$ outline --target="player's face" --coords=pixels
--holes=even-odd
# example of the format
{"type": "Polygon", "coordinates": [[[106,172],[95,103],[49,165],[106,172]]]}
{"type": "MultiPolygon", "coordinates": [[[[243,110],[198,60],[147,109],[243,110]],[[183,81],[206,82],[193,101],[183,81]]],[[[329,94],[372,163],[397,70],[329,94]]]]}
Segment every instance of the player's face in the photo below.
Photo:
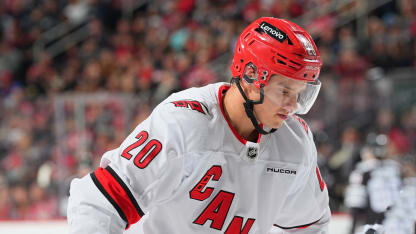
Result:
{"type": "Polygon", "coordinates": [[[306,82],[292,79],[281,75],[273,75],[264,89],[264,103],[254,106],[254,112],[259,122],[268,127],[273,128],[279,128],[289,115],[294,113],[298,107],[297,100],[300,92],[306,88],[306,82]]]}

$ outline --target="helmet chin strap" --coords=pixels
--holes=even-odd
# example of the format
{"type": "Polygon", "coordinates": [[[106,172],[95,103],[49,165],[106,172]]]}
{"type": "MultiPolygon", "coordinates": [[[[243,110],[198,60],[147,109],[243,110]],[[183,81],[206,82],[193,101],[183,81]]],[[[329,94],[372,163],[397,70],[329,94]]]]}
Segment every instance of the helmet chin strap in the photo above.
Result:
{"type": "MultiPolygon", "coordinates": [[[[254,111],[253,109],[254,105],[258,104],[262,104],[264,100],[264,89],[263,91],[264,86],[265,85],[261,84],[260,89],[260,100],[256,101],[250,100],[245,94],[240,84],[240,80],[238,77],[234,77],[233,79],[232,77],[231,83],[235,82],[239,91],[245,100],[243,104],[245,109],[246,115],[248,116],[256,130],[260,133],[264,135],[272,133],[276,131],[277,129],[272,128],[269,132],[266,131],[261,128],[254,115],[254,111]]],[[[251,83],[253,82],[250,78],[246,77],[243,78],[248,82],[251,83]]]]}

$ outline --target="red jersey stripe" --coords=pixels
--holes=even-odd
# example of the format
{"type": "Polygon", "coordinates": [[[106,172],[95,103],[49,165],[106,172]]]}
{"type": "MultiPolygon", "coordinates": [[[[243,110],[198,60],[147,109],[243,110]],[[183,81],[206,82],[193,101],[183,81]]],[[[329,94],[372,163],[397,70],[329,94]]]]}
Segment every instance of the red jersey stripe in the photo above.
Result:
{"type": "Polygon", "coordinates": [[[109,201],[114,207],[117,211],[122,219],[127,222],[126,229],[128,229],[130,225],[135,223],[139,221],[144,214],[140,207],[138,205],[135,199],[128,188],[121,179],[114,171],[109,165],[107,168],[101,168],[96,169],[92,174],[91,172],[91,177],[97,187],[109,201]]]}

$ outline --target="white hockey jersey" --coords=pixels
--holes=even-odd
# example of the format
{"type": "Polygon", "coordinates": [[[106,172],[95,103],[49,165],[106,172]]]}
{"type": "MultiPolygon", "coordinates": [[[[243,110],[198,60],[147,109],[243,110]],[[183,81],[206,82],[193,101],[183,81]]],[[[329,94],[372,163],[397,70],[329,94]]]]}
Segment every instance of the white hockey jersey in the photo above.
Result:
{"type": "Polygon", "coordinates": [[[403,186],[399,198],[391,208],[386,212],[386,216],[384,222],[383,220],[383,225],[385,229],[385,233],[392,234],[416,234],[416,177],[408,177],[404,179],[403,186]]]}
{"type": "Polygon", "coordinates": [[[70,226],[70,233],[120,233],[145,215],[143,230],[145,234],[223,233],[229,234],[292,233],[326,233],[330,215],[327,189],[319,174],[316,158],[316,150],[311,133],[304,121],[296,116],[289,117],[276,132],[266,135],[259,135],[258,142],[250,142],[241,138],[225,117],[222,105],[222,95],[230,86],[225,83],[217,83],[200,88],[193,88],[173,94],[155,108],[151,115],[144,122],[140,123],[118,148],[104,154],[99,168],[89,175],[79,179],[74,179],[71,185],[68,209],[68,222],[70,226]]]}

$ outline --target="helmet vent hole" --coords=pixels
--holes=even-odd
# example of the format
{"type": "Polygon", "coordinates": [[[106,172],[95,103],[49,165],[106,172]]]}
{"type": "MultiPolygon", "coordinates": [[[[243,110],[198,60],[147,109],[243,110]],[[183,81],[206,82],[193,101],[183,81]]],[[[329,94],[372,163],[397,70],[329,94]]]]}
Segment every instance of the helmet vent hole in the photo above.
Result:
{"type": "Polygon", "coordinates": [[[287,64],[283,61],[279,59],[278,60],[277,59],[278,63],[285,65],[287,64]]]}
{"type": "Polygon", "coordinates": [[[255,40],[251,40],[248,44],[250,47],[255,41],[255,40]]]}
{"type": "Polygon", "coordinates": [[[296,68],[294,66],[288,65],[289,67],[296,70],[296,68]]]}
{"type": "Polygon", "coordinates": [[[242,59],[239,61],[242,63],[245,61],[242,59]]]}
{"type": "Polygon", "coordinates": [[[276,54],[284,59],[286,59],[288,58],[284,56],[279,53],[276,54]]]}
{"type": "Polygon", "coordinates": [[[241,52],[241,47],[238,47],[238,52],[241,52]]]}
{"type": "Polygon", "coordinates": [[[293,44],[289,37],[287,37],[288,41],[289,46],[290,45],[294,45],[293,44]]]}
{"type": "Polygon", "coordinates": [[[307,76],[307,74],[304,74],[305,79],[307,76]]]}
{"type": "Polygon", "coordinates": [[[244,37],[245,38],[242,38],[246,40],[251,34],[249,31],[244,37]]]}
{"type": "Polygon", "coordinates": [[[316,76],[315,73],[312,77],[313,78],[317,77],[316,76]]]}
{"type": "Polygon", "coordinates": [[[302,65],[298,63],[291,60],[288,60],[291,62],[295,64],[296,65],[300,66],[302,65]]]}

